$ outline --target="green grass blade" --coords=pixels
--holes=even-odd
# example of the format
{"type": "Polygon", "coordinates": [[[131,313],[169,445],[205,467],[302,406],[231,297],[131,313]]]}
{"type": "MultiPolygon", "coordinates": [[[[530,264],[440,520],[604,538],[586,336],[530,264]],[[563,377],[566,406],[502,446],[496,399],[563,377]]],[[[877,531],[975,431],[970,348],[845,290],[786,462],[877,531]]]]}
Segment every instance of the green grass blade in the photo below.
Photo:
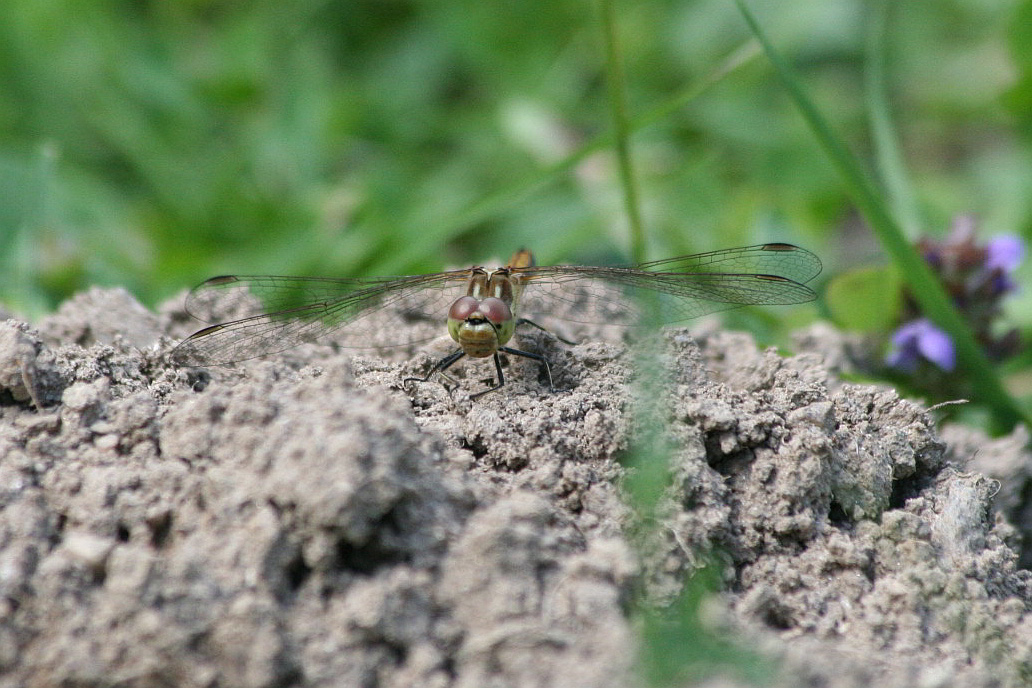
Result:
{"type": "Polygon", "coordinates": [[[910,286],[925,315],[947,332],[954,342],[960,369],[968,375],[979,399],[990,408],[1000,429],[1009,429],[1020,420],[1032,426],[1032,418],[1008,395],[990,362],[983,353],[963,318],[954,307],[938,279],[906,238],[857,160],[827,122],[806,93],[799,77],[788,63],[774,48],[743,0],[734,0],[773,65],[780,80],[795,102],[812,131],[842,177],[857,206],[910,286]]]}
{"type": "MultiPolygon", "coordinates": [[[[638,653],[638,667],[647,686],[664,688],[692,683],[723,674],[730,674],[754,685],[768,685],[775,668],[774,664],[739,643],[705,626],[701,621],[700,610],[706,597],[719,589],[720,565],[715,560],[693,574],[669,606],[657,607],[643,594],[638,598],[635,612],[641,640],[638,653]]],[[[670,428],[670,411],[674,390],[663,363],[664,339],[659,336],[643,337],[635,346],[633,421],[632,445],[623,462],[627,469],[624,485],[629,503],[636,513],[633,541],[643,561],[651,555],[648,548],[665,539],[657,531],[665,527],[664,502],[673,481],[671,463],[677,447],[670,428]]],[[[643,329],[654,332],[660,327],[658,295],[653,292],[640,295],[640,305],[645,316],[643,329]]],[[[705,560],[710,554],[699,550],[698,555],[705,560]]]]}
{"type": "Polygon", "coordinates": [[[646,261],[646,244],[638,194],[637,183],[632,164],[629,145],[630,127],[627,104],[626,88],[621,61],[619,39],[614,15],[613,0],[600,0],[600,12],[602,20],[603,40],[606,50],[606,67],[609,107],[613,124],[615,148],[621,183],[624,190],[624,203],[630,228],[632,261],[637,264],[646,261]]]}
{"type": "MultiPolygon", "coordinates": [[[[701,95],[707,90],[721,81],[730,74],[759,56],[762,52],[761,47],[756,41],[750,40],[731,53],[723,63],[698,82],[676,94],[668,100],[652,108],[646,112],[632,119],[631,131],[635,132],[668,117],[701,95]]],[[[608,138],[604,140],[608,143],[608,138]]]]}
{"type": "Polygon", "coordinates": [[[923,223],[902,155],[892,116],[889,102],[886,71],[887,67],[888,17],[894,3],[890,0],[880,0],[870,5],[866,62],[866,99],[870,120],[878,174],[889,200],[894,216],[898,218],[907,237],[915,238],[920,234],[923,223]]]}

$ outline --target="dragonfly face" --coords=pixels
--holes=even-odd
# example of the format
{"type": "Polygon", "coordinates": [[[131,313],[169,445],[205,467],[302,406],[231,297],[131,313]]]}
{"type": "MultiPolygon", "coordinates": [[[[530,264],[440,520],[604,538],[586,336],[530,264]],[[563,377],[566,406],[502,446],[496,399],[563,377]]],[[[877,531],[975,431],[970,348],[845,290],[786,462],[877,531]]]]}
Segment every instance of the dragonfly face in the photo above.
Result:
{"type": "Polygon", "coordinates": [[[437,364],[427,377],[444,370],[463,357],[494,358],[499,389],[504,382],[498,352],[537,359],[552,377],[543,356],[506,346],[520,325],[534,323],[520,316],[522,309],[581,323],[635,326],[646,303],[650,322],[676,323],[721,310],[750,305],[804,304],[817,296],[806,284],[820,274],[821,262],[813,253],[789,244],[769,243],[655,261],[631,267],[535,266],[528,252],[517,253],[506,267],[491,271],[479,268],[398,277],[347,279],[269,276],[225,276],[213,278],[196,287],[187,298],[186,309],[203,320],[212,303],[234,315],[198,331],[179,344],[171,354],[179,364],[199,366],[221,365],[277,353],[326,337],[341,347],[378,347],[413,344],[434,338],[415,323],[447,318],[448,332],[461,348],[437,364]],[[414,322],[411,327],[396,327],[399,320],[414,322]]]}
{"type": "Polygon", "coordinates": [[[489,272],[481,268],[473,268],[467,293],[454,301],[448,312],[448,332],[466,355],[477,358],[483,358],[493,355],[510,340],[514,332],[516,323],[513,311],[516,305],[514,299],[519,290],[514,290],[509,268],[503,268],[489,272]]]}

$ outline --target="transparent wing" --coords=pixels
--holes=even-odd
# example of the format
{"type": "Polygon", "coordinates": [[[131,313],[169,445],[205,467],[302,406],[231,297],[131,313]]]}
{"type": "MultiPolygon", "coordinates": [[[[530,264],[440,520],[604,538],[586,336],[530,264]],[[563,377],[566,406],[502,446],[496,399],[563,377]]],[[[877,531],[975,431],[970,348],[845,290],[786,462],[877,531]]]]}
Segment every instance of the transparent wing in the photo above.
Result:
{"type": "Polygon", "coordinates": [[[712,273],[755,274],[779,276],[804,285],[819,275],[822,269],[822,263],[816,255],[802,248],[787,243],[769,243],[757,245],[727,249],[649,262],[635,266],[636,270],[651,272],[676,273],[712,273]]]}
{"type": "Polygon", "coordinates": [[[747,305],[783,305],[809,302],[816,298],[816,293],[804,284],[819,275],[822,265],[817,255],[795,246],[779,243],[736,248],[645,263],[631,268],[566,266],[530,267],[513,270],[526,280],[525,308],[530,312],[556,316],[576,322],[616,325],[631,325],[639,321],[642,307],[651,308],[656,320],[665,323],[680,322],[711,313],[747,305]]]}
{"type": "MultiPolygon", "coordinates": [[[[176,360],[187,365],[218,365],[281,352],[307,342],[325,338],[345,347],[380,347],[411,344],[441,336],[449,304],[466,290],[470,269],[422,275],[379,279],[343,279],[266,276],[223,276],[210,279],[193,290],[185,301],[188,313],[214,324],[191,335],[172,351],[176,360]]],[[[525,302],[529,311],[577,322],[624,325],[637,323],[644,303],[659,322],[676,322],[743,305],[777,305],[809,302],[817,296],[807,285],[821,270],[820,260],[809,251],[787,244],[764,244],[651,262],[631,268],[573,266],[513,267],[510,274],[518,289],[526,288],[525,302]]]]}
{"type": "Polygon", "coordinates": [[[448,304],[465,288],[470,273],[468,269],[433,274],[381,279],[340,279],[273,276],[223,276],[209,279],[191,291],[186,300],[186,311],[204,321],[217,323],[195,333],[179,344],[171,354],[183,365],[219,365],[273,354],[319,339],[330,339],[343,347],[379,347],[404,345],[434,338],[442,334],[441,324],[446,316],[448,304]],[[412,326],[412,321],[434,321],[434,328],[412,326]]]}

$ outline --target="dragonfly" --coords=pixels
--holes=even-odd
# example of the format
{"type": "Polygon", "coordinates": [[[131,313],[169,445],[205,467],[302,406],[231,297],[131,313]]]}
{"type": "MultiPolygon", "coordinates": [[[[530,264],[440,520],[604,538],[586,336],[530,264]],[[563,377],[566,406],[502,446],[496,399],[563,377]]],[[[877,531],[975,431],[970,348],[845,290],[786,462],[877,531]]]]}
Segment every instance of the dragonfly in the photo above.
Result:
{"type": "MultiPolygon", "coordinates": [[[[518,251],[505,266],[490,270],[480,266],[427,274],[378,278],[332,278],[259,275],[226,275],[210,278],[193,289],[186,298],[187,313],[213,323],[184,339],[171,353],[177,363],[192,366],[224,365],[283,352],[305,343],[328,339],[343,347],[376,347],[413,344],[440,336],[405,323],[447,321],[447,331],[459,348],[437,361],[424,377],[403,380],[426,382],[438,373],[447,379],[446,371],[462,358],[493,358],[496,375],[489,388],[470,396],[472,400],[506,385],[499,353],[529,358],[542,365],[554,393],[551,365],[543,354],[508,346],[518,329],[529,326],[549,332],[536,322],[521,316],[526,301],[543,315],[561,312],[564,319],[575,322],[633,326],[644,313],[652,323],[669,324],[740,306],[800,304],[814,300],[817,294],[808,285],[822,270],[821,260],[808,250],[786,243],[766,243],[648,262],[629,267],[563,265],[537,266],[528,250],[518,251]],[[208,316],[213,307],[232,316],[222,323],[208,316]]],[[[575,342],[559,337],[567,345],[575,342]]]]}

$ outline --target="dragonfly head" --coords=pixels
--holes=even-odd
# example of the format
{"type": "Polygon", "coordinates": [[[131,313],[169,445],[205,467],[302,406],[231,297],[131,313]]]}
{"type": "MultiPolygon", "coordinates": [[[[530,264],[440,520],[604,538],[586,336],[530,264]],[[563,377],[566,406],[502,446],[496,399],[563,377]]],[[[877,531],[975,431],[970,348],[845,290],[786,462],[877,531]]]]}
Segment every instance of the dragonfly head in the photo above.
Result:
{"type": "Polygon", "coordinates": [[[448,317],[448,325],[449,333],[467,355],[478,358],[490,356],[511,339],[516,324],[510,308],[502,299],[491,297],[480,300],[472,296],[464,296],[457,299],[450,307],[448,317]]]}

